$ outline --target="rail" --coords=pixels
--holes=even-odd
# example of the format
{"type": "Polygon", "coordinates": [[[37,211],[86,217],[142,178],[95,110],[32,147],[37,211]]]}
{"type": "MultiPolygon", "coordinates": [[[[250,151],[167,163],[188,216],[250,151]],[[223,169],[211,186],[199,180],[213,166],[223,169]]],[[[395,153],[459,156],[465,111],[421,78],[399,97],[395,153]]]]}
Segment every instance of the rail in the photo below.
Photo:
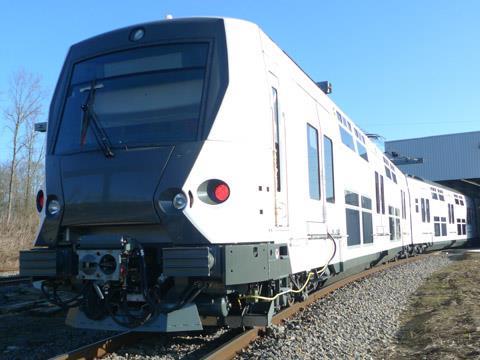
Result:
{"type": "MultiPolygon", "coordinates": [[[[316,301],[349,284],[394,267],[420,260],[433,254],[424,254],[373,267],[360,273],[345,277],[327,286],[320,289],[313,293],[305,300],[301,302],[295,303],[281,311],[273,317],[272,323],[276,325],[280,324],[287,319],[316,301]]],[[[72,351],[51,358],[51,360],[60,360],[97,359],[102,357],[117,350],[122,346],[126,346],[131,345],[140,340],[146,334],[136,332],[128,331],[82,347],[72,351]]],[[[265,328],[252,328],[234,337],[213,351],[202,357],[203,360],[223,360],[232,359],[265,331],[265,328]]]]}

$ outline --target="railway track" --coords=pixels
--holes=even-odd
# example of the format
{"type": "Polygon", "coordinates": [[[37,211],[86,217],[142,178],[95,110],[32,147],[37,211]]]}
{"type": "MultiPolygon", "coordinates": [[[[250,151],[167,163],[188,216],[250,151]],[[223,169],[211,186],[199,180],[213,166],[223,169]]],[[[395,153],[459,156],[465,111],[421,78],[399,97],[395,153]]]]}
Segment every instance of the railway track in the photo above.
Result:
{"type": "Polygon", "coordinates": [[[30,277],[15,275],[11,276],[6,276],[0,277],[0,287],[7,286],[12,286],[17,285],[30,283],[32,280],[30,277]]]}
{"type": "MultiPolygon", "coordinates": [[[[434,254],[427,254],[408,258],[373,267],[360,273],[346,277],[313,293],[304,301],[295,303],[291,306],[283,310],[274,316],[272,320],[273,324],[278,325],[298,312],[301,311],[318,300],[347,285],[394,267],[421,260],[428,256],[432,256],[434,254]]],[[[89,359],[100,358],[119,349],[120,347],[132,345],[149,335],[128,331],[82,347],[66,353],[53,357],[54,360],[80,359],[89,359]]],[[[232,359],[265,331],[265,328],[254,328],[243,332],[233,337],[226,337],[226,342],[201,358],[204,360],[219,360],[232,359]]]]}

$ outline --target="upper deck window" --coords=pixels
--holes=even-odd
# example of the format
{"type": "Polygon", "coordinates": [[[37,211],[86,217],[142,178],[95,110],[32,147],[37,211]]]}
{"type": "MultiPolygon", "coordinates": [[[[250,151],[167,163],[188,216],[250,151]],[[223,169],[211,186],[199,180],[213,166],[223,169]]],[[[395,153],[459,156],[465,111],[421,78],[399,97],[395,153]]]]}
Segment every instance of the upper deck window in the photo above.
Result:
{"type": "Polygon", "coordinates": [[[110,140],[112,146],[125,148],[192,141],[197,139],[209,45],[205,43],[188,43],[142,48],[119,52],[97,57],[78,63],[74,67],[56,148],[56,153],[69,153],[99,148],[90,125],[83,139],[80,131],[86,125],[82,123],[83,112],[81,108],[86,102],[94,84],[95,90],[91,108],[110,140]]]}
{"type": "Polygon", "coordinates": [[[351,134],[345,129],[341,126],[339,126],[341,135],[342,142],[353,151],[355,151],[355,147],[353,138],[351,134]]]}
{"type": "Polygon", "coordinates": [[[364,160],[368,161],[368,154],[366,149],[364,145],[363,145],[358,141],[356,141],[356,142],[358,153],[364,160]]]}

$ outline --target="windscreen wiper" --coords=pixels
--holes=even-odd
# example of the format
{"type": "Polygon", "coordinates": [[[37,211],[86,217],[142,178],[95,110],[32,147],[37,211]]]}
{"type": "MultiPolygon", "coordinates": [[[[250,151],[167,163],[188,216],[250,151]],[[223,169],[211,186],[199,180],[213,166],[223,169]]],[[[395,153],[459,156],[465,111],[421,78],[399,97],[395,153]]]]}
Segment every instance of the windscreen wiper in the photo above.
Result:
{"type": "Polygon", "coordinates": [[[88,90],[89,92],[85,103],[81,107],[83,114],[80,142],[81,147],[85,144],[87,132],[91,120],[93,124],[93,132],[96,140],[98,144],[104,153],[107,158],[114,157],[114,152],[112,150],[112,146],[110,141],[104,129],[98,119],[93,109],[94,102],[96,89],[96,81],[94,80],[88,90]]]}

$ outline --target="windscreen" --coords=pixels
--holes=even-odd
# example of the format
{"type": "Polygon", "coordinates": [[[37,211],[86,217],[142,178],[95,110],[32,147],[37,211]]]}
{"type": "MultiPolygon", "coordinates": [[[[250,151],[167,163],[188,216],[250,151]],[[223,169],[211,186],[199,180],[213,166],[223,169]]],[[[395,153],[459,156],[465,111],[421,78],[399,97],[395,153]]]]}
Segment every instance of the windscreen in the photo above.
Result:
{"type": "Polygon", "coordinates": [[[90,101],[90,108],[114,148],[123,148],[162,145],[196,140],[202,101],[207,61],[208,43],[190,43],[186,44],[164,45],[120,52],[94,58],[78,63],[74,67],[55,148],[56,153],[72,153],[99,148],[91,126],[85,123],[83,111],[88,100],[88,95],[94,88],[93,101],[90,101]]]}

